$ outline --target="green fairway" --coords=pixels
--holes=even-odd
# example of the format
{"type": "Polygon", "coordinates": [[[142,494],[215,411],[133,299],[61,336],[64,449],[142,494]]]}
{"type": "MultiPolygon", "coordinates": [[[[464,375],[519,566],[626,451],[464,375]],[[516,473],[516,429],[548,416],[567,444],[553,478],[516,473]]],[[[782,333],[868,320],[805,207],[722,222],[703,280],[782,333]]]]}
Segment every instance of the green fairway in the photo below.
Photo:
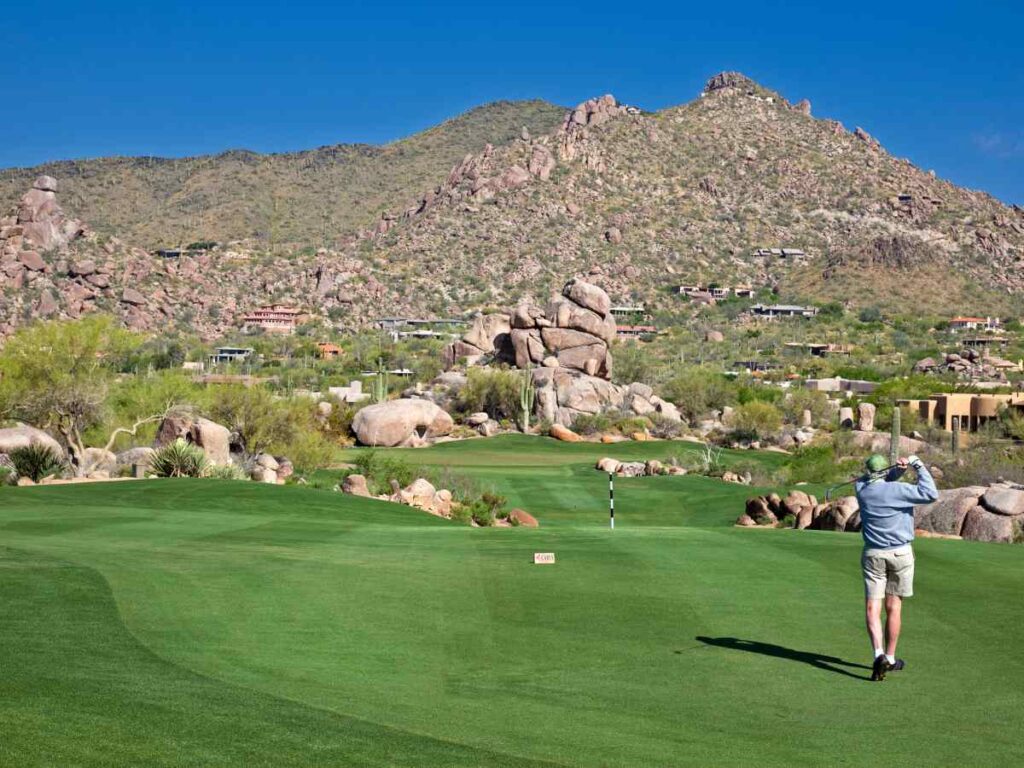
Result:
{"type": "Polygon", "coordinates": [[[1018,642],[1024,621],[1024,547],[929,540],[918,542],[918,591],[905,610],[904,655],[909,667],[880,685],[867,682],[869,649],[862,627],[858,536],[832,533],[737,529],[730,526],[751,490],[700,477],[637,478],[616,481],[617,531],[607,531],[607,478],[591,468],[596,457],[661,458],[697,448],[686,444],[565,445],[536,438],[457,442],[404,454],[413,462],[456,467],[497,489],[541,519],[541,529],[471,529],[396,505],[309,489],[212,480],[168,480],[0,490],[0,766],[1011,766],[1024,763],[1024,660],[1018,642]],[[556,552],[556,566],[533,566],[535,551],[556,552]]]}

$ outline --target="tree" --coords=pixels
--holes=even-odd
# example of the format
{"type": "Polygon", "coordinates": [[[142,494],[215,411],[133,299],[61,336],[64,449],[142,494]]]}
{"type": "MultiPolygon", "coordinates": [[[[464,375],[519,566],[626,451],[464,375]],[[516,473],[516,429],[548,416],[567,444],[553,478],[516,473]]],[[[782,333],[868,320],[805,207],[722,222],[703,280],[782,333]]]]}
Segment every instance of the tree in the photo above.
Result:
{"type": "Polygon", "coordinates": [[[739,433],[752,437],[766,438],[778,431],[782,424],[782,415],[778,408],[770,403],[761,401],[752,401],[735,408],[729,424],[739,433]]]}
{"type": "MultiPolygon", "coordinates": [[[[85,448],[82,432],[101,421],[104,414],[106,398],[115,372],[126,354],[138,345],[137,336],[115,326],[111,317],[96,316],[75,322],[55,321],[37,323],[21,330],[9,339],[0,356],[0,417],[18,419],[58,433],[67,447],[71,466],[78,474],[85,448]]],[[[107,443],[107,450],[122,432],[133,433],[142,424],[158,419],[163,414],[149,414],[130,428],[118,428],[107,443]]]]}
{"type": "Polygon", "coordinates": [[[261,386],[246,387],[241,385],[219,387],[213,395],[210,411],[212,419],[222,424],[237,435],[244,451],[251,456],[265,451],[272,445],[286,443],[292,439],[296,431],[305,426],[295,421],[289,401],[276,399],[269,390],[261,386]]]}

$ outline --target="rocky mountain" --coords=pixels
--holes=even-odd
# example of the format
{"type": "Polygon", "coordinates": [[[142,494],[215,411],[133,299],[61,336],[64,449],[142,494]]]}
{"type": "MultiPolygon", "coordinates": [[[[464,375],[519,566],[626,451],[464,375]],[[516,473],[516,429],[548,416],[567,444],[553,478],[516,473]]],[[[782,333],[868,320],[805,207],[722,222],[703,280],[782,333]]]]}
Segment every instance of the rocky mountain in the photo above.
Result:
{"type": "Polygon", "coordinates": [[[565,109],[540,101],[494,102],[472,110],[422,132],[387,145],[343,144],[294,153],[264,154],[241,150],[191,158],[123,157],[55,162],[31,168],[0,170],[0,201],[15,201],[40,174],[58,178],[64,205],[102,234],[112,235],[150,250],[206,240],[225,241],[248,239],[265,248],[287,243],[318,247],[334,244],[386,211],[415,203],[417,194],[441,177],[468,152],[480,152],[488,143],[498,146],[519,138],[524,130],[541,135],[559,124],[565,109]]]}
{"type": "MultiPolygon", "coordinates": [[[[829,300],[922,313],[1020,314],[1023,285],[1024,212],[980,192],[963,189],[890,154],[864,130],[813,117],[807,101],[793,103],[735,72],[713,76],[695,101],[654,113],[619,104],[612,95],[590,100],[565,114],[552,130],[516,129],[513,138],[464,153],[418,195],[411,193],[420,180],[389,171],[390,189],[354,212],[343,227],[330,224],[330,248],[269,247],[289,240],[312,247],[323,241],[324,224],[314,213],[318,199],[352,198],[348,187],[324,184],[296,187],[288,218],[279,220],[280,237],[258,238],[165,261],[138,248],[138,240],[89,232],[48,254],[22,237],[15,249],[8,238],[0,265],[6,300],[0,308],[0,333],[34,314],[69,315],[103,307],[121,313],[135,328],[190,328],[209,336],[237,326],[241,312],[267,300],[288,300],[355,325],[381,315],[450,313],[511,304],[527,294],[542,302],[573,275],[584,275],[618,301],[640,299],[656,309],[680,309],[673,287],[690,281],[775,288],[784,300],[829,300]],[[110,285],[97,289],[71,265],[93,260],[110,285]],[[24,264],[23,249],[36,250],[42,263],[24,264]],[[129,287],[143,295],[142,305],[124,300],[129,287]]],[[[236,183],[218,186],[217,210],[242,212],[257,219],[259,208],[236,183]]],[[[219,223],[242,217],[224,215],[174,238],[175,242],[229,237],[219,223]]],[[[93,221],[74,195],[65,195],[62,179],[62,204],[102,233],[111,226],[93,221]]],[[[143,223],[141,215],[127,230],[172,232],[180,224],[143,223]]],[[[260,176],[284,185],[265,158],[260,176]]],[[[4,225],[19,227],[17,212],[4,225]]]]}

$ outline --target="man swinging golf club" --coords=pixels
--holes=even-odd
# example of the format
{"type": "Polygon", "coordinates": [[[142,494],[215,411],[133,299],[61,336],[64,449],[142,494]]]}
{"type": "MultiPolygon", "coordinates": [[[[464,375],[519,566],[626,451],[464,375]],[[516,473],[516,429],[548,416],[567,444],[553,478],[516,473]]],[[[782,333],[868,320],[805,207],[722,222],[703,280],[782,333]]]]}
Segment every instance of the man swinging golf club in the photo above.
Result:
{"type": "Polygon", "coordinates": [[[931,474],[917,456],[899,459],[896,465],[890,467],[885,457],[876,454],[869,457],[866,463],[867,474],[855,482],[855,492],[859,505],[864,543],[861,563],[865,585],[866,623],[874,654],[872,681],[882,681],[888,672],[902,670],[905,663],[895,655],[901,628],[902,598],[912,596],[915,560],[911,543],[914,538],[914,506],[937,501],[938,492],[931,474]],[[898,481],[910,466],[917,474],[916,486],[898,481]],[[886,617],[884,639],[881,618],[883,599],[885,604],[886,617]]]}

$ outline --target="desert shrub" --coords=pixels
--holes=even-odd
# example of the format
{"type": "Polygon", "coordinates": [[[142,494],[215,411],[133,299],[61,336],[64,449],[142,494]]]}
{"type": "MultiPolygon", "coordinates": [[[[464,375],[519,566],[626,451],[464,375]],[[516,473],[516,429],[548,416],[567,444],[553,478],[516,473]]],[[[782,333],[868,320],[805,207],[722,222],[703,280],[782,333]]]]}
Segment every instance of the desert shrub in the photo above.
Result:
{"type": "Polygon", "coordinates": [[[211,479],[228,480],[244,480],[248,479],[246,474],[242,468],[232,462],[226,465],[208,465],[203,476],[211,479]]]}
{"type": "Polygon", "coordinates": [[[611,431],[613,426],[613,419],[608,414],[602,413],[596,414],[580,414],[573,422],[572,428],[576,432],[583,435],[591,435],[605,433],[611,431]]]}
{"type": "Polygon", "coordinates": [[[626,342],[616,346],[614,356],[613,381],[618,384],[626,384],[638,382],[650,385],[654,383],[656,377],[657,367],[652,354],[644,343],[626,342]]]}
{"type": "Polygon", "coordinates": [[[519,393],[523,373],[509,370],[477,367],[469,370],[466,383],[459,392],[456,405],[462,412],[485,412],[496,419],[516,417],[519,411],[519,393]]]}
{"type": "Polygon", "coordinates": [[[674,465],[683,467],[691,473],[713,476],[722,474],[722,449],[709,444],[704,444],[699,452],[692,454],[688,453],[682,456],[672,456],[669,462],[674,465]]]}
{"type": "Polygon", "coordinates": [[[159,477],[202,477],[207,469],[207,462],[203,449],[180,438],[158,449],[150,461],[150,470],[159,477]]]}
{"type": "Polygon", "coordinates": [[[15,481],[16,474],[13,468],[0,465],[0,486],[10,485],[15,481]]]}
{"type": "Polygon", "coordinates": [[[335,447],[320,431],[309,429],[305,429],[295,433],[288,441],[281,446],[281,452],[291,461],[297,473],[304,474],[325,467],[331,463],[335,454],[335,447]]]}
{"type": "Polygon", "coordinates": [[[711,411],[720,409],[736,401],[736,386],[721,374],[704,368],[689,368],[682,371],[668,381],[662,388],[663,396],[678,407],[683,417],[692,423],[703,417],[711,411]]]}
{"type": "Polygon", "coordinates": [[[812,417],[812,422],[816,424],[827,421],[831,413],[828,403],[828,396],[823,392],[800,388],[791,390],[783,401],[782,408],[786,421],[792,424],[800,424],[804,410],[810,410],[812,417]]]}
{"type": "Polygon", "coordinates": [[[1015,483],[1024,483],[1024,458],[1019,449],[1010,444],[982,441],[972,434],[969,449],[961,451],[952,457],[928,455],[929,462],[938,464],[942,470],[942,487],[951,488],[973,485],[987,485],[995,482],[1004,481],[1015,483]]]}
{"type": "Polygon", "coordinates": [[[763,486],[767,486],[775,484],[776,480],[775,474],[761,463],[757,461],[746,459],[741,459],[730,464],[728,468],[731,471],[741,476],[749,476],[752,485],[763,486]]]}
{"type": "Polygon", "coordinates": [[[323,426],[324,435],[336,443],[346,445],[352,443],[352,422],[358,409],[348,403],[334,402],[332,409],[323,426]]]}
{"type": "Polygon", "coordinates": [[[312,405],[309,400],[297,405],[289,401],[275,398],[269,390],[262,386],[247,387],[239,385],[218,387],[215,391],[210,406],[210,417],[236,434],[245,452],[250,455],[268,451],[272,446],[280,447],[304,428],[312,428],[312,405]]]}
{"type": "Polygon", "coordinates": [[[740,435],[755,438],[765,438],[779,431],[782,424],[782,413],[777,407],[768,402],[756,400],[737,406],[730,417],[730,426],[740,435]]]}
{"type": "Polygon", "coordinates": [[[795,484],[800,482],[821,483],[834,483],[850,479],[862,467],[859,459],[841,457],[834,442],[826,444],[802,447],[795,450],[781,470],[779,479],[782,484],[795,484]]]}
{"type": "Polygon", "coordinates": [[[783,399],[784,392],[777,387],[763,384],[755,384],[751,385],[743,385],[737,388],[736,400],[739,404],[743,405],[754,402],[777,403],[783,399]]]}
{"type": "Polygon", "coordinates": [[[356,473],[361,474],[366,477],[371,493],[378,495],[391,492],[390,480],[395,480],[403,487],[408,485],[415,479],[420,476],[415,468],[397,456],[384,454],[374,450],[368,450],[359,454],[353,462],[356,473]]]}
{"type": "Polygon", "coordinates": [[[659,413],[652,413],[646,417],[650,424],[650,432],[655,437],[663,439],[674,439],[679,437],[683,433],[684,425],[680,422],[668,418],[659,413]]]}
{"type": "Polygon", "coordinates": [[[63,471],[65,464],[59,454],[50,447],[39,443],[34,443],[27,446],[14,449],[10,452],[9,457],[15,471],[19,477],[26,477],[37,483],[43,478],[63,471]]]}
{"type": "Polygon", "coordinates": [[[651,423],[646,416],[619,416],[614,418],[613,423],[615,430],[623,434],[632,434],[638,432],[644,432],[650,427],[651,423]]]}

